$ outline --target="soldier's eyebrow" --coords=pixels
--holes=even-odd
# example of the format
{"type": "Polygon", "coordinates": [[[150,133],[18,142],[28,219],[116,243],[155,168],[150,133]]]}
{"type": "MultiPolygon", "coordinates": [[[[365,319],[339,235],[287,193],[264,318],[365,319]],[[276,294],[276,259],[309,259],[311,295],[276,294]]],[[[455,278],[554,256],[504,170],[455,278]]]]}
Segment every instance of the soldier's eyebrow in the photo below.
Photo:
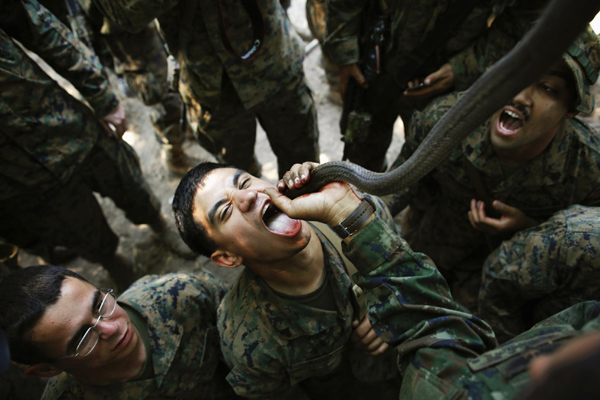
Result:
{"type": "Polygon", "coordinates": [[[558,77],[562,79],[566,82],[567,82],[571,79],[571,75],[569,72],[559,69],[554,69],[554,68],[543,74],[546,75],[558,77]]]}
{"type": "MultiPolygon", "coordinates": [[[[218,209],[223,203],[227,202],[227,198],[222,198],[224,199],[220,199],[212,206],[207,214],[208,218],[210,224],[214,226],[216,221],[215,218],[218,209]]],[[[237,169],[234,174],[232,180],[232,185],[233,187],[237,187],[240,176],[245,172],[243,170],[237,169]]]]}
{"type": "MultiPolygon", "coordinates": [[[[70,340],[69,340],[66,351],[67,353],[72,350],[74,351],[82,337],[85,333],[89,326],[82,326],[70,340]]],[[[91,312],[94,317],[98,309],[98,303],[101,293],[97,288],[93,296],[93,300],[91,304],[91,312]]]]}

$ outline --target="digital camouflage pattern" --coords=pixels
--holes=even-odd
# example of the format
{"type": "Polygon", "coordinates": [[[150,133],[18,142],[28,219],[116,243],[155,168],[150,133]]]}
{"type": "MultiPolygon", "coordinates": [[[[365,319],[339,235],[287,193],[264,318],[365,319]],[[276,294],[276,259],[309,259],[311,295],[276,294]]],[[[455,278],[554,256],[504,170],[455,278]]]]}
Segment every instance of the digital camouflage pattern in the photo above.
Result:
{"type": "MultiPolygon", "coordinates": [[[[586,124],[575,117],[566,121],[544,152],[516,171],[505,170],[496,154],[489,138],[489,120],[467,136],[445,161],[415,185],[401,193],[385,198],[395,213],[410,205],[409,217],[403,225],[403,233],[413,249],[429,255],[450,281],[453,274],[464,268],[468,257],[478,257],[479,261],[470,272],[475,277],[481,270],[481,262],[490,252],[486,235],[472,228],[468,219],[471,199],[479,197],[470,176],[468,162],[476,168],[491,199],[501,201],[522,211],[527,215],[541,223],[556,213],[574,204],[600,206],[600,142],[596,133],[586,124]]],[[[436,99],[425,111],[415,114],[414,123],[395,165],[399,165],[408,159],[436,123],[456,101],[460,94],[452,94],[436,99]]],[[[492,237],[490,245],[496,247],[503,238],[492,237]]]]}
{"type": "Polygon", "coordinates": [[[231,46],[239,54],[245,54],[254,44],[252,22],[242,3],[231,0],[216,2],[173,0],[129,0],[116,2],[109,0],[94,0],[96,4],[113,24],[128,30],[140,30],[157,17],[172,54],[182,56],[183,62],[179,84],[179,90],[186,105],[192,127],[202,146],[214,154],[220,160],[248,170],[253,157],[256,117],[261,122],[274,149],[281,148],[283,142],[292,143],[295,149],[286,148],[276,153],[280,164],[290,165],[308,160],[318,160],[318,130],[314,110],[314,102],[306,85],[302,67],[303,51],[301,43],[278,0],[260,0],[256,2],[263,17],[265,34],[262,48],[254,58],[244,61],[226,47],[221,29],[224,22],[231,46]],[[285,115],[294,117],[299,123],[285,125],[277,130],[269,123],[270,119],[285,115]],[[185,16],[193,13],[190,32],[185,32],[185,16]],[[189,43],[180,50],[180,35],[188,35],[189,43]],[[275,97],[283,91],[288,91],[283,104],[275,97]],[[308,106],[292,102],[290,97],[300,97],[308,106]],[[241,129],[235,141],[230,140],[230,133],[241,129]],[[238,148],[233,147],[236,141],[243,142],[238,148]],[[231,105],[231,97],[235,97],[235,104],[231,105]],[[254,108],[263,105],[261,110],[254,108]],[[291,125],[297,128],[290,131],[291,125]]]}
{"type": "MultiPolygon", "coordinates": [[[[351,280],[345,270],[343,261],[335,248],[321,232],[316,230],[324,252],[325,266],[328,270],[327,278],[335,299],[337,311],[331,311],[314,308],[278,296],[262,279],[246,268],[224,299],[218,311],[218,323],[223,353],[232,370],[227,379],[238,395],[249,398],[272,399],[347,398],[348,392],[356,394],[355,387],[357,380],[381,382],[395,376],[395,356],[392,351],[385,356],[373,357],[359,350],[352,350],[350,340],[354,311],[349,293],[351,280]],[[343,382],[336,381],[331,376],[350,367],[349,362],[353,371],[348,371],[343,382]],[[310,393],[315,387],[316,393],[310,393]]],[[[380,207],[381,220],[394,232],[395,225],[387,209],[380,207]]],[[[370,196],[378,204],[382,204],[380,199],[370,196]]],[[[377,389],[370,394],[377,397],[377,389]]]]}
{"type": "Polygon", "coordinates": [[[92,191],[111,197],[133,223],[151,223],[160,212],[160,204],[148,187],[142,175],[137,154],[125,143],[108,136],[97,120],[118,106],[117,99],[110,90],[96,56],[74,39],[70,31],[42,6],[34,0],[25,0],[21,2],[4,2],[0,14],[0,78],[3,88],[0,94],[0,235],[12,243],[51,260],[51,249],[55,246],[66,246],[92,262],[114,254],[119,239],[109,227],[92,191]],[[13,37],[39,55],[60,74],[71,82],[95,109],[96,114],[71,96],[52,79],[14,42],[13,37]]]}
{"type": "Polygon", "coordinates": [[[549,318],[504,345],[497,347],[493,331],[482,319],[461,311],[461,306],[454,301],[445,281],[433,262],[424,254],[412,251],[407,243],[387,226],[381,219],[376,218],[353,238],[344,253],[358,268],[360,277],[357,282],[365,289],[369,317],[374,328],[381,337],[399,352],[398,367],[403,377],[399,400],[440,400],[444,399],[499,400],[515,399],[530,382],[527,366],[533,356],[551,351],[567,340],[583,333],[597,331],[600,327],[600,302],[581,303],[549,318]]]}
{"type": "Polygon", "coordinates": [[[127,400],[176,398],[181,399],[232,399],[236,398],[225,380],[225,374],[217,369],[220,353],[216,324],[216,308],[226,292],[225,284],[216,276],[204,271],[197,273],[172,273],[160,276],[156,275],[149,275],[137,281],[118,298],[119,303],[132,307],[146,320],[152,351],[152,359],[154,370],[154,377],[146,380],[101,386],[84,385],[65,373],[50,379],[42,399],[116,399],[127,400]]]}
{"type": "MultiPolygon", "coordinates": [[[[91,30],[87,34],[91,41],[95,51],[106,66],[113,66],[117,74],[123,78],[125,89],[146,105],[151,107],[150,117],[158,139],[160,143],[180,148],[185,138],[184,134],[180,130],[181,100],[179,94],[170,92],[167,81],[167,53],[154,21],[138,33],[132,33],[116,27],[103,17],[91,0],[75,0],[81,9],[81,13],[86,22],[84,28],[91,30]]],[[[68,9],[65,0],[40,0],[43,5],[68,27],[74,28],[70,26],[68,9]]]]}
{"type": "Polygon", "coordinates": [[[96,118],[110,114],[118,105],[118,101],[110,89],[97,58],[86,48],[73,38],[69,30],[42,6],[33,0],[3,2],[0,14],[0,81],[3,87],[0,96],[0,199],[7,199],[22,193],[34,193],[46,190],[68,180],[78,165],[94,146],[99,135],[104,133],[96,118]],[[86,107],[67,93],[52,79],[14,42],[13,38],[19,40],[24,46],[38,54],[52,67],[75,86],[97,113],[97,117],[86,107]]]}
{"type": "Polygon", "coordinates": [[[586,300],[600,300],[600,208],[574,205],[557,213],[540,225],[518,232],[509,240],[505,241],[486,259],[483,269],[482,282],[478,304],[478,315],[492,326],[499,341],[503,342],[528,329],[531,325],[573,305],[586,300]]]}
{"type": "Polygon", "coordinates": [[[349,160],[374,171],[381,171],[385,165],[385,155],[392,139],[393,125],[399,115],[403,119],[405,132],[409,132],[413,110],[422,109],[432,100],[432,96],[420,97],[402,96],[409,80],[417,78],[423,79],[446,63],[451,65],[454,76],[453,90],[466,90],[488,68],[514,47],[537,17],[546,0],[522,1],[491,0],[477,1],[467,15],[458,15],[465,20],[452,26],[443,20],[445,13],[457,8],[468,10],[469,5],[457,0],[380,0],[376,1],[360,0],[333,0],[327,2],[327,21],[324,51],[334,64],[347,65],[359,62],[359,42],[361,18],[366,18],[369,4],[381,3],[390,29],[386,37],[384,49],[381,53],[381,72],[369,85],[363,104],[364,110],[372,115],[372,121],[369,131],[359,143],[345,145],[345,155],[349,160]],[[424,44],[427,36],[433,34],[438,39],[435,46],[424,44]],[[493,19],[493,23],[488,30],[487,25],[493,19]]]}

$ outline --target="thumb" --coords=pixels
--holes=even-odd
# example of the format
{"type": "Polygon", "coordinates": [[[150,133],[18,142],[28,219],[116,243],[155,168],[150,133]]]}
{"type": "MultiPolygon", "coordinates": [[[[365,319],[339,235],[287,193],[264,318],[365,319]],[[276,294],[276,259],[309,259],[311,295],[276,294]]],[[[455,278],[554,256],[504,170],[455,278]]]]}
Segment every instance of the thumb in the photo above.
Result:
{"type": "Polygon", "coordinates": [[[424,84],[426,85],[430,85],[440,79],[440,70],[436,71],[427,76],[424,80],[424,84]]]}
{"type": "Polygon", "coordinates": [[[271,187],[263,189],[263,192],[269,196],[273,202],[276,207],[285,212],[288,209],[292,207],[292,201],[276,189],[271,187]]]}

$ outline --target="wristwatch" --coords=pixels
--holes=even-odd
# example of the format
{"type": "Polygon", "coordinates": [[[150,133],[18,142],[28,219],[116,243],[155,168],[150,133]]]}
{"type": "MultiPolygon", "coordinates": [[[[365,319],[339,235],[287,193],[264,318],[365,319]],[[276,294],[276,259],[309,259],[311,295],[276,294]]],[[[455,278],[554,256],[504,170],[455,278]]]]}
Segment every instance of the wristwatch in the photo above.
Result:
{"type": "Polygon", "coordinates": [[[355,234],[358,230],[369,218],[375,211],[375,206],[369,199],[363,198],[359,206],[349,215],[332,228],[335,233],[341,238],[344,239],[355,234]]]}

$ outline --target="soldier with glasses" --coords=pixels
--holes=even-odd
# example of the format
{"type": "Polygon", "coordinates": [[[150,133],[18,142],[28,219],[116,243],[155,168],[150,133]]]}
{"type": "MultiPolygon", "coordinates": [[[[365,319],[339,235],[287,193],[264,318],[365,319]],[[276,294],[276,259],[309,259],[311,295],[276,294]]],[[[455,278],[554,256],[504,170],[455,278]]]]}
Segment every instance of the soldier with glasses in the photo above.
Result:
{"type": "Polygon", "coordinates": [[[180,273],[147,276],[137,281],[117,299],[112,289],[98,289],[77,274],[65,268],[53,266],[36,266],[23,269],[0,281],[0,327],[8,338],[12,360],[29,365],[25,372],[29,376],[50,377],[42,399],[78,399],[91,397],[101,399],[186,398],[221,399],[236,398],[225,379],[227,370],[222,363],[216,327],[216,309],[226,291],[223,281],[207,272],[194,274],[180,273]]]}

